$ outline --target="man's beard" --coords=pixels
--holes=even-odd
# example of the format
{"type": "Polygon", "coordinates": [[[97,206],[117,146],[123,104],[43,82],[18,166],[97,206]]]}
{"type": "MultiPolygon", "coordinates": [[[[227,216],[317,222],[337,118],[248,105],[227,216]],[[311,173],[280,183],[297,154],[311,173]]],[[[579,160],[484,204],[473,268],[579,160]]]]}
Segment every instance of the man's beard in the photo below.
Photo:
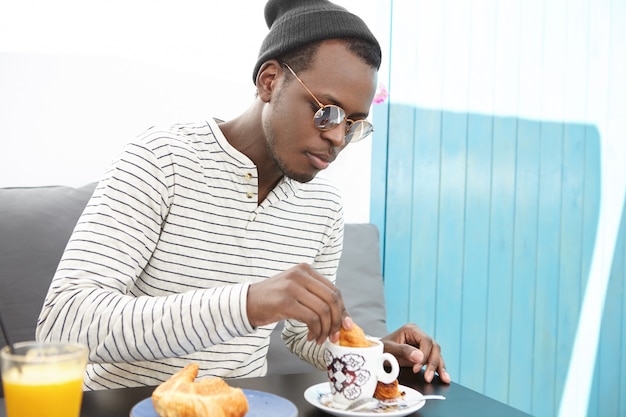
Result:
{"type": "Polygon", "coordinates": [[[280,171],[284,176],[294,180],[298,182],[305,183],[309,182],[316,176],[303,173],[296,172],[288,168],[287,164],[280,158],[274,146],[275,143],[273,131],[269,125],[269,123],[264,123],[264,130],[266,141],[266,146],[269,154],[276,165],[280,171]]]}

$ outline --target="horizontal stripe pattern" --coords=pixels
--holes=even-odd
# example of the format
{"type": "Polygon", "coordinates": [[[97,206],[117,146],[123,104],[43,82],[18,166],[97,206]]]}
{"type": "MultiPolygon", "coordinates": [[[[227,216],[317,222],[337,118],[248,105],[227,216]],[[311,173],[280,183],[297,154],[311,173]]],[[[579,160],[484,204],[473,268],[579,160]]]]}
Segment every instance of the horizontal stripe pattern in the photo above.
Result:
{"type": "MultiPolygon", "coordinates": [[[[78,341],[90,346],[90,361],[85,381],[86,390],[157,384],[191,361],[200,364],[200,376],[242,377],[266,374],[266,354],[273,325],[253,328],[246,317],[247,286],[301,263],[308,263],[334,283],[343,237],[342,205],[337,189],[321,178],[302,184],[287,178],[282,180],[261,204],[257,204],[258,177],[255,165],[245,156],[230,146],[215,123],[210,121],[195,124],[175,125],[165,129],[151,128],[125,147],[99,184],[78,222],[56,272],[39,318],[37,339],[51,341],[78,341]]],[[[304,359],[321,367],[320,348],[306,340],[306,326],[293,321],[285,333],[285,342],[304,359]]]]}

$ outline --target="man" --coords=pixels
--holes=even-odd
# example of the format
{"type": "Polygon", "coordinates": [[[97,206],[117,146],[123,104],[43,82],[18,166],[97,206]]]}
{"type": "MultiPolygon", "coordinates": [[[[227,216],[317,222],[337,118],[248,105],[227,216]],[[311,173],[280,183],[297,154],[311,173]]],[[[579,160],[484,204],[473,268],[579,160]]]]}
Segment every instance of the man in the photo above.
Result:
{"type": "MultiPolygon", "coordinates": [[[[328,338],[336,341],[340,328],[353,326],[339,291],[333,284],[342,248],[343,218],[341,198],[334,186],[317,177],[351,141],[361,140],[373,130],[366,120],[376,87],[381,55],[379,44],[360,18],[325,0],[269,0],[264,11],[270,32],[263,42],[253,76],[258,95],[252,105],[237,118],[224,122],[214,120],[150,129],[126,147],[99,184],[76,227],[60,263],[40,315],[36,337],[41,340],[73,340],[89,345],[90,357],[85,383],[87,390],[159,383],[189,362],[200,363],[200,376],[243,377],[265,375],[269,336],[277,321],[287,319],[282,337],[293,353],[323,369],[322,343],[328,338]]],[[[429,382],[437,371],[444,382],[450,382],[438,345],[414,325],[406,325],[385,338],[386,349],[397,356],[400,363],[418,370],[427,365],[425,377],[429,382]]]]}

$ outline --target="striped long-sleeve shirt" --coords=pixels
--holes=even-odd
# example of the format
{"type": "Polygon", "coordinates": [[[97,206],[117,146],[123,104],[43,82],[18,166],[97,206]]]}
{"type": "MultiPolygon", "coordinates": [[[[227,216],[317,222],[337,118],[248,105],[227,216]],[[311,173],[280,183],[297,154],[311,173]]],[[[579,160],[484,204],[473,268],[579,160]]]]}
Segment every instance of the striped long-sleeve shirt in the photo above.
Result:
{"type": "MultiPolygon", "coordinates": [[[[257,170],[252,162],[228,143],[213,120],[197,124],[176,125],[165,129],[150,129],[124,148],[100,182],[77,224],[55,274],[39,318],[36,338],[48,341],[76,341],[89,345],[90,359],[85,379],[85,389],[95,389],[158,384],[190,361],[200,364],[200,376],[244,377],[265,375],[267,369],[266,356],[272,325],[255,328],[250,324],[246,312],[248,286],[303,262],[311,265],[330,280],[334,281],[341,251],[343,232],[342,204],[337,189],[319,177],[306,184],[284,178],[259,205],[257,199],[257,170]]],[[[290,320],[282,334],[288,347],[305,360],[323,369],[320,347],[306,340],[306,325],[290,320]]]]}

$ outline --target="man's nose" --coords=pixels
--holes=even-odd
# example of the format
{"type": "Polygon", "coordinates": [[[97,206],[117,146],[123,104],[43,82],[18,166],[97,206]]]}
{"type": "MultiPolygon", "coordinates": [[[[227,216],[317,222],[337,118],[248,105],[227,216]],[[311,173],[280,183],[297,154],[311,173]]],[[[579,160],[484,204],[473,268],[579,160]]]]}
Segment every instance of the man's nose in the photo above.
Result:
{"type": "Polygon", "coordinates": [[[345,141],[346,133],[346,124],[345,126],[346,121],[344,121],[335,127],[329,130],[323,132],[323,137],[332,142],[335,147],[342,148],[346,145],[345,141]]]}

